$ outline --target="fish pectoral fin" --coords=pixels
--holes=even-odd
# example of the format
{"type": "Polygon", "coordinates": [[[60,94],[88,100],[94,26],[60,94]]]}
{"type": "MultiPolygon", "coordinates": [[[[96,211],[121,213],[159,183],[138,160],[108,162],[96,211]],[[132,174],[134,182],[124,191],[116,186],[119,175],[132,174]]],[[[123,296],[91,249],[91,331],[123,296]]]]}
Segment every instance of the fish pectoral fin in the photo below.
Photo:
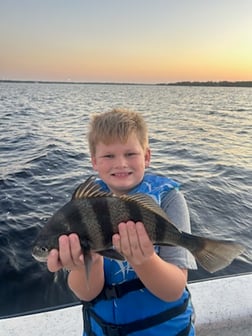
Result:
{"type": "Polygon", "coordinates": [[[113,248],[109,248],[109,249],[99,251],[95,251],[104,257],[106,257],[112,259],[121,260],[125,260],[125,257],[118,252],[113,248]]]}

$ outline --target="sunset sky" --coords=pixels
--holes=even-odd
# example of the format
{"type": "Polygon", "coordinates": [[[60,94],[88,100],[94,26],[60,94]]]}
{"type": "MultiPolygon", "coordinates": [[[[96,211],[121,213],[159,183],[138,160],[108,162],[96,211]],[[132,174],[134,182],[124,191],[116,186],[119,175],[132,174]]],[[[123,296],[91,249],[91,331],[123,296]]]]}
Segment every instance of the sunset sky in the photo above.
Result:
{"type": "Polygon", "coordinates": [[[252,0],[246,0],[98,0],[0,0],[0,79],[67,81],[129,82],[146,83],[188,81],[212,81],[227,80],[231,81],[252,80],[252,0]]]}

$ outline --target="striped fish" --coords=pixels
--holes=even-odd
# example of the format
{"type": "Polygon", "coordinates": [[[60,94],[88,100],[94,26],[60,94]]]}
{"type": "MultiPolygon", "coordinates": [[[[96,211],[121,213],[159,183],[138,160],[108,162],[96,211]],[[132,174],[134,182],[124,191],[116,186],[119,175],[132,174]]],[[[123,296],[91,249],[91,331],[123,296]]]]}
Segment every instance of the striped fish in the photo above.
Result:
{"type": "Polygon", "coordinates": [[[58,238],[62,235],[68,235],[72,233],[78,233],[84,256],[86,271],[89,269],[91,258],[90,250],[100,254],[105,257],[124,261],[124,257],[115,250],[112,245],[112,235],[118,232],[118,224],[130,220],[135,222],[139,221],[143,222],[146,230],[154,245],[167,245],[180,246],[189,250],[194,256],[199,264],[208,271],[212,273],[229,265],[234,259],[245,250],[242,246],[232,241],[220,240],[197,236],[178,230],[174,224],[170,221],[166,214],[149,195],[139,193],[132,195],[126,195],[116,196],[112,193],[101,191],[99,185],[95,183],[95,178],[91,176],[75,190],[70,201],[57,211],[49,220],[40,232],[34,244],[32,252],[33,257],[41,262],[45,262],[51,249],[58,248],[58,238]]]}

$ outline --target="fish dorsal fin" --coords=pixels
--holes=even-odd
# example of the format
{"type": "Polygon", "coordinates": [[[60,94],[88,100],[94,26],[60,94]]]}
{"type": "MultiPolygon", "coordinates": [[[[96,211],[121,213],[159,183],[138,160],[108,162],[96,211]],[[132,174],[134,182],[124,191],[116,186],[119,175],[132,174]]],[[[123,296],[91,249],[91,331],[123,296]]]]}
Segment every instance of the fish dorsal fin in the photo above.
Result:
{"type": "Polygon", "coordinates": [[[166,213],[163,210],[155,201],[152,197],[147,194],[140,193],[136,193],[131,195],[127,194],[119,196],[119,198],[127,202],[134,202],[148,210],[153,212],[165,219],[167,221],[171,222],[168,217],[166,213]]]}
{"type": "Polygon", "coordinates": [[[113,196],[113,194],[109,192],[102,191],[100,188],[99,184],[95,183],[95,176],[92,175],[84,182],[79,185],[74,192],[72,196],[72,200],[75,200],[85,198],[96,197],[113,196]]]}

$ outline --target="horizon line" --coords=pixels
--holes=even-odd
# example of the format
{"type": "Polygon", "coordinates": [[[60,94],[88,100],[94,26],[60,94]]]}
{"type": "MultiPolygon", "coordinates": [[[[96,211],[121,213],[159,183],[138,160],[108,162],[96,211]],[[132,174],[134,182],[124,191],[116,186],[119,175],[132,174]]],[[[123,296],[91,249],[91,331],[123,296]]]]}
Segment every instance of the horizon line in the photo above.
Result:
{"type": "Polygon", "coordinates": [[[104,81],[106,82],[100,81],[68,81],[46,80],[33,80],[5,79],[0,79],[0,82],[4,82],[11,83],[9,82],[20,83],[27,83],[50,84],[78,84],[91,85],[89,84],[98,85],[145,85],[154,86],[158,85],[163,86],[235,86],[252,87],[252,81],[242,81],[244,80],[236,81],[229,81],[225,80],[217,81],[186,81],[168,82],[152,83],[130,82],[112,82],[104,81]]]}

